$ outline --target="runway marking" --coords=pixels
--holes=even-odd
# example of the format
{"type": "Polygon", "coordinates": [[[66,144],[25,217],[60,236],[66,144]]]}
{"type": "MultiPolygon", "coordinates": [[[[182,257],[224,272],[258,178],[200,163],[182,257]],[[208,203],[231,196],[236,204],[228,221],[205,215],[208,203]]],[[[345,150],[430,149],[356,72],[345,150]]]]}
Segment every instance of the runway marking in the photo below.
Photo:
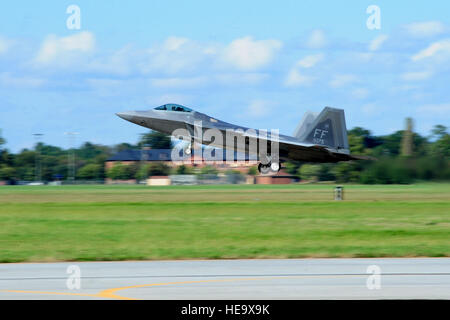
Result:
{"type": "MultiPolygon", "coordinates": [[[[183,284],[205,283],[218,282],[252,281],[263,280],[283,279],[296,278],[306,278],[312,275],[303,275],[301,276],[277,276],[254,278],[246,278],[224,279],[195,280],[189,281],[168,282],[160,283],[156,283],[137,285],[114,288],[103,290],[96,294],[73,293],[67,292],[53,292],[39,291],[17,290],[0,290],[0,292],[15,293],[45,294],[46,295],[58,295],[81,296],[89,297],[110,299],[121,300],[141,300],[136,298],[121,296],[115,293],[122,290],[156,286],[161,286],[183,284]]],[[[322,275],[320,276],[315,276],[315,278],[321,277],[340,276],[350,276],[348,275],[322,275]]],[[[360,276],[358,275],[350,275],[353,276],[360,276]]]]}
{"type": "Polygon", "coordinates": [[[99,297],[98,294],[91,294],[79,293],[59,292],[55,292],[37,291],[17,290],[0,290],[0,292],[15,293],[26,293],[35,294],[54,295],[61,295],[76,296],[95,297],[99,297]]]}
{"type": "Polygon", "coordinates": [[[157,283],[138,285],[121,287],[108,289],[102,291],[98,294],[100,297],[113,299],[126,300],[139,300],[139,299],[121,296],[114,294],[118,291],[129,289],[142,288],[142,287],[161,286],[169,285],[186,284],[201,283],[216,282],[225,282],[253,280],[262,280],[268,278],[243,278],[241,279],[217,279],[203,280],[185,281],[173,282],[157,283]]]}
{"type": "MultiPolygon", "coordinates": [[[[122,300],[140,300],[140,299],[128,297],[121,296],[116,294],[116,292],[123,290],[141,288],[145,287],[160,286],[170,285],[185,284],[201,283],[222,282],[248,281],[267,280],[281,279],[304,278],[311,277],[311,275],[304,275],[300,276],[282,276],[254,278],[247,278],[225,279],[217,279],[203,280],[187,281],[173,282],[157,283],[138,285],[121,287],[108,289],[101,291],[98,295],[98,297],[113,299],[122,300]]],[[[341,276],[350,276],[347,274],[340,275],[325,275],[315,276],[315,278],[319,278],[341,276]]],[[[352,276],[361,276],[359,275],[349,275],[352,276]]]]}
{"type": "MultiPolygon", "coordinates": [[[[141,300],[136,298],[121,296],[115,293],[123,290],[140,288],[158,286],[163,286],[184,284],[229,282],[246,281],[259,281],[263,280],[286,279],[315,278],[344,277],[356,277],[367,276],[367,274],[310,274],[308,275],[301,275],[271,276],[247,278],[219,279],[197,280],[183,281],[169,282],[145,284],[120,287],[107,289],[103,290],[96,294],[61,292],[34,291],[22,290],[0,290],[0,292],[17,293],[43,294],[48,295],[57,295],[80,296],[98,298],[121,300],[141,300]]],[[[384,274],[387,275],[413,275],[411,274],[384,274]]],[[[419,274],[422,275],[428,275],[426,274],[419,274]]],[[[427,274],[430,275],[436,275],[434,274],[427,274]]]]}
{"type": "MultiPolygon", "coordinates": [[[[83,276],[82,279],[132,279],[155,278],[196,278],[203,277],[201,278],[209,277],[265,277],[293,277],[308,276],[312,277],[329,276],[356,276],[360,275],[363,276],[368,274],[366,273],[340,273],[336,274],[328,273],[327,274],[321,273],[315,274],[237,274],[233,275],[221,274],[207,274],[185,275],[148,275],[126,276],[83,276]]],[[[428,273],[401,273],[397,272],[395,273],[383,273],[384,276],[450,276],[450,272],[428,273]]],[[[0,278],[0,281],[20,281],[43,280],[63,280],[67,277],[22,277],[20,278],[0,278]]]]}

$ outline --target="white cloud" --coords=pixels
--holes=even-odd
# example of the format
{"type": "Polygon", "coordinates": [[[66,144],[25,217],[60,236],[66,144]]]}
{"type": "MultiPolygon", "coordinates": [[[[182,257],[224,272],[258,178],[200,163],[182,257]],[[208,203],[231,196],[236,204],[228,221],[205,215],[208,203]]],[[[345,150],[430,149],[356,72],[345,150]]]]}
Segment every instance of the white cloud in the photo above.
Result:
{"type": "Polygon", "coordinates": [[[304,75],[299,69],[308,69],[313,67],[323,59],[324,55],[322,54],[316,54],[314,55],[309,55],[297,61],[293,67],[288,74],[284,83],[287,86],[310,86],[315,79],[315,77],[304,75]]]}
{"type": "Polygon", "coordinates": [[[4,72],[0,74],[0,84],[3,86],[8,87],[31,88],[36,88],[41,86],[45,84],[46,80],[42,78],[38,78],[26,76],[14,76],[7,72],[4,72]]]}
{"type": "Polygon", "coordinates": [[[86,80],[87,84],[94,90],[95,90],[98,95],[103,96],[112,96],[121,94],[121,88],[122,90],[125,86],[125,85],[124,81],[115,79],[90,78],[86,80]]]}
{"type": "Polygon", "coordinates": [[[366,99],[369,94],[369,90],[365,88],[356,88],[358,89],[354,89],[351,93],[351,96],[356,99],[366,99]]]}
{"type": "Polygon", "coordinates": [[[445,31],[445,27],[441,22],[437,21],[428,21],[426,22],[418,22],[409,24],[405,26],[404,27],[409,34],[410,35],[414,37],[422,38],[435,36],[441,34],[445,31]]]}
{"type": "Polygon", "coordinates": [[[319,62],[322,60],[323,60],[324,55],[322,54],[318,54],[314,55],[310,55],[303,58],[298,61],[297,60],[296,66],[304,68],[309,68],[313,67],[319,62]]]}
{"type": "Polygon", "coordinates": [[[51,35],[46,38],[42,44],[40,49],[35,59],[35,63],[39,65],[60,64],[66,64],[77,55],[89,53],[93,51],[95,47],[95,36],[91,33],[86,31],[65,37],[58,37],[54,35],[51,35]]]}
{"type": "Polygon", "coordinates": [[[306,46],[311,49],[318,49],[322,48],[326,45],[327,41],[325,35],[325,34],[322,30],[318,29],[314,30],[313,30],[309,36],[308,40],[307,38],[306,46]]]}
{"type": "Polygon", "coordinates": [[[213,46],[206,46],[186,38],[169,37],[161,44],[155,45],[146,51],[143,58],[143,61],[139,61],[141,65],[139,69],[144,73],[151,73],[158,72],[166,74],[172,74],[178,77],[180,72],[191,72],[196,70],[199,66],[203,66],[217,56],[214,53],[213,46]]]}
{"type": "Polygon", "coordinates": [[[290,87],[299,86],[307,86],[311,85],[314,81],[315,77],[304,75],[300,73],[300,71],[295,68],[289,72],[289,73],[284,83],[285,83],[286,86],[292,86],[290,87]]]}
{"type": "Polygon", "coordinates": [[[195,87],[202,86],[208,83],[208,78],[203,76],[198,76],[200,77],[180,78],[155,78],[150,80],[150,84],[153,86],[157,87],[170,88],[190,88],[195,87]]]}
{"type": "Polygon", "coordinates": [[[165,41],[163,45],[164,48],[169,51],[175,51],[179,49],[190,40],[186,38],[176,37],[171,36],[173,37],[168,37],[165,41]]]}
{"type": "Polygon", "coordinates": [[[425,71],[421,72],[408,72],[401,75],[401,78],[406,81],[421,81],[429,79],[433,74],[432,72],[428,71],[425,71]]]}
{"type": "Polygon", "coordinates": [[[150,80],[152,86],[164,88],[193,88],[205,86],[213,84],[217,84],[231,86],[256,85],[261,83],[268,78],[268,74],[262,73],[228,73],[224,74],[213,74],[209,76],[185,77],[154,78],[150,80]]]}
{"type": "Polygon", "coordinates": [[[98,72],[116,75],[127,75],[134,71],[139,69],[138,65],[141,57],[139,56],[142,51],[138,50],[130,45],[126,45],[126,46],[114,52],[107,56],[98,57],[93,61],[89,63],[89,69],[95,72],[98,72]]]}
{"type": "Polygon", "coordinates": [[[233,41],[224,49],[223,60],[229,64],[241,70],[252,70],[260,68],[271,62],[278,50],[282,47],[282,43],[277,40],[253,40],[252,37],[243,37],[245,38],[240,38],[233,41]]]}
{"type": "Polygon", "coordinates": [[[366,104],[361,107],[361,110],[364,114],[369,116],[374,115],[379,111],[377,106],[375,104],[371,103],[367,104],[366,104]]]}
{"type": "Polygon", "coordinates": [[[9,41],[6,39],[2,37],[0,37],[0,54],[4,54],[5,53],[9,50],[10,46],[10,41],[9,41]]]}
{"type": "Polygon", "coordinates": [[[261,83],[267,79],[269,75],[265,73],[228,73],[226,74],[219,74],[214,77],[217,82],[221,84],[228,85],[256,85],[261,83]]]}
{"type": "Polygon", "coordinates": [[[251,102],[247,108],[247,115],[253,117],[262,117],[268,115],[272,109],[272,104],[270,101],[262,100],[255,100],[251,102]]]}
{"type": "Polygon", "coordinates": [[[333,76],[333,78],[329,83],[329,85],[333,88],[338,88],[343,87],[356,82],[358,81],[358,77],[354,75],[350,74],[341,74],[333,76]]]}
{"type": "Polygon", "coordinates": [[[421,106],[416,108],[416,111],[423,114],[435,116],[445,116],[448,118],[450,114],[450,103],[443,103],[441,104],[433,104],[421,106]]]}
{"type": "MultiPolygon", "coordinates": [[[[383,117],[383,115],[392,114],[389,112],[387,112],[392,110],[392,108],[387,105],[383,104],[369,103],[367,103],[362,105],[360,109],[362,113],[366,116],[372,117],[376,116],[379,117],[383,117]]],[[[394,132],[399,129],[394,127],[388,129],[388,132],[394,132]]]]}
{"type": "Polygon", "coordinates": [[[368,47],[369,50],[372,51],[377,51],[381,46],[389,37],[386,35],[380,35],[376,37],[370,42],[370,43],[368,47]]]}
{"type": "Polygon", "coordinates": [[[413,61],[417,61],[435,56],[437,53],[441,53],[450,54],[450,39],[443,39],[445,40],[438,41],[431,44],[425,49],[421,51],[415,55],[411,58],[413,61]]]}

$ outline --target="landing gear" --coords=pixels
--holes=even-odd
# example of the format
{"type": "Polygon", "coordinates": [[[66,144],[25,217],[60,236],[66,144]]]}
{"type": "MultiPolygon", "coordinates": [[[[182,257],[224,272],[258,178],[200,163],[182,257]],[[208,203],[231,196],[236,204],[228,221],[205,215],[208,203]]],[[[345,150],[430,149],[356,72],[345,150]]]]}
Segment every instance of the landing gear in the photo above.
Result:
{"type": "Polygon", "coordinates": [[[270,162],[266,164],[260,163],[259,163],[258,167],[258,171],[262,174],[276,173],[280,171],[281,167],[279,162],[270,162]]]}
{"type": "Polygon", "coordinates": [[[269,164],[265,165],[261,163],[259,163],[258,167],[258,171],[262,174],[268,174],[271,170],[270,171],[270,166],[269,164]]]}
{"type": "Polygon", "coordinates": [[[196,142],[192,139],[190,143],[186,146],[184,150],[184,154],[189,156],[190,155],[192,154],[192,150],[194,147],[194,143],[196,142]]]}
{"type": "Polygon", "coordinates": [[[278,172],[280,169],[281,168],[280,163],[276,162],[272,162],[274,163],[271,163],[270,168],[270,170],[274,172],[278,172]]]}
{"type": "Polygon", "coordinates": [[[190,144],[185,148],[184,152],[186,155],[190,155],[192,151],[192,145],[190,144]]]}

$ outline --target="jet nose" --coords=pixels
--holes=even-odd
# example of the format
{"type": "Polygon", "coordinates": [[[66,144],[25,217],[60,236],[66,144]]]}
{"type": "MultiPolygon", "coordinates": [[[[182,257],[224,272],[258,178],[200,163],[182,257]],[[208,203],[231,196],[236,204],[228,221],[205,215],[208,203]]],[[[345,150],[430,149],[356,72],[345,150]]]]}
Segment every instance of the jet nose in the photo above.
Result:
{"type": "Polygon", "coordinates": [[[125,120],[130,121],[134,120],[133,119],[136,115],[137,114],[133,111],[129,111],[125,112],[120,112],[115,114],[125,120]]]}

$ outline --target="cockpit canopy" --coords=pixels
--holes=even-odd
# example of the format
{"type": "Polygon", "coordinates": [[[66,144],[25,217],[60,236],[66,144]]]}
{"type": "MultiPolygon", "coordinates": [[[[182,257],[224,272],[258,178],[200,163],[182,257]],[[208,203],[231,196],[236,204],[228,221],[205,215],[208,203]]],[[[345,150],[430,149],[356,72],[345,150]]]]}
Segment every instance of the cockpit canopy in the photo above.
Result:
{"type": "Polygon", "coordinates": [[[188,108],[181,105],[175,104],[165,104],[154,109],[157,110],[173,111],[184,112],[192,112],[192,110],[188,108]]]}

